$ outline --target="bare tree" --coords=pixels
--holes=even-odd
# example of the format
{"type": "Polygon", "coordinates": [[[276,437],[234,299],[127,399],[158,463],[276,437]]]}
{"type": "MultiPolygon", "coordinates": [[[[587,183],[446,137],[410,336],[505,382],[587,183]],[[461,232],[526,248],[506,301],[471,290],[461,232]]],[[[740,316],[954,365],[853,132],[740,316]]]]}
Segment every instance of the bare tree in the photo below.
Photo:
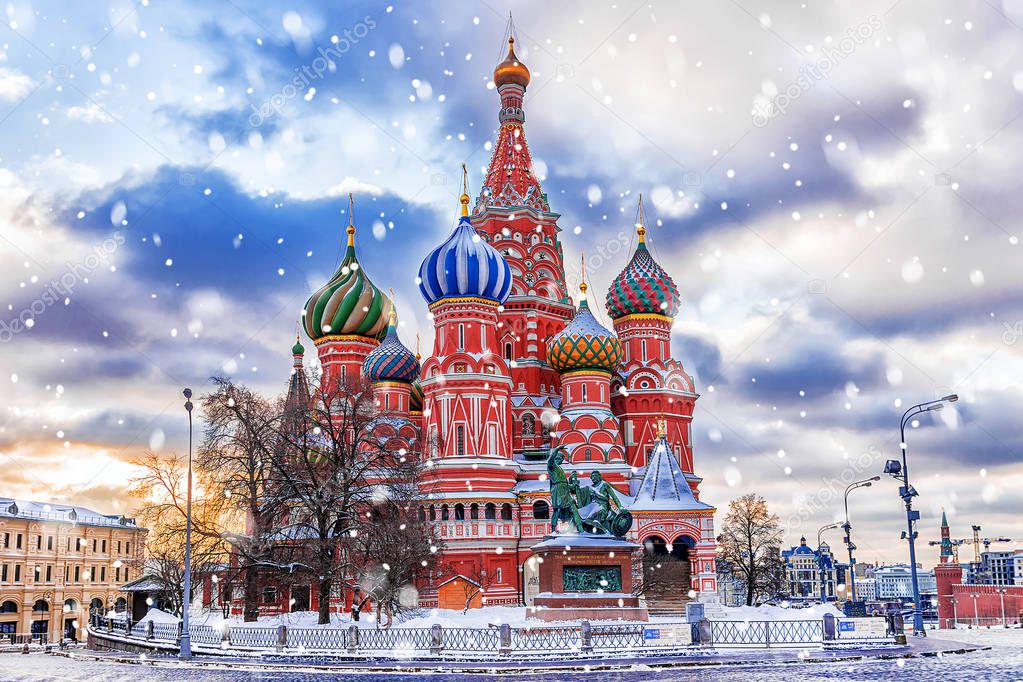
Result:
{"type": "MultiPolygon", "coordinates": [[[[146,558],[140,569],[161,585],[176,614],[180,616],[184,603],[190,603],[193,595],[183,596],[184,568],[186,481],[187,463],[184,457],[161,457],[151,452],[132,462],[144,472],[133,481],[129,493],[133,496],[144,500],[139,516],[149,530],[146,541],[146,558]]],[[[196,527],[213,527],[215,512],[200,499],[193,502],[192,571],[193,590],[199,585],[199,576],[222,565],[228,559],[228,548],[215,533],[195,533],[196,527]]]]}
{"type": "Polygon", "coordinates": [[[282,456],[284,448],[279,432],[287,411],[283,402],[274,404],[248,389],[225,378],[213,377],[215,390],[201,398],[206,433],[197,455],[197,464],[207,489],[207,504],[215,508],[218,525],[199,529],[202,533],[220,537],[230,543],[244,587],[244,621],[257,621],[260,595],[260,573],[264,566],[273,566],[274,543],[272,531],[275,518],[284,502],[276,493],[273,476],[275,458],[282,456]]]}
{"type": "Polygon", "coordinates": [[[778,572],[778,565],[781,561],[779,549],[782,535],[778,517],[769,511],[766,501],[757,494],[751,493],[730,502],[721,533],[717,539],[719,557],[728,563],[746,585],[746,604],[751,605],[760,600],[775,595],[778,572]]]}
{"type": "Polygon", "coordinates": [[[338,583],[351,588],[359,587],[359,577],[364,567],[360,537],[374,533],[373,509],[395,495],[395,483],[417,481],[420,456],[401,448],[395,449],[390,439],[382,439],[376,434],[379,416],[373,392],[368,386],[345,380],[320,384],[308,409],[298,418],[288,420],[288,428],[278,430],[286,446],[283,455],[274,459],[277,495],[293,505],[293,510],[277,532],[277,537],[286,543],[277,564],[313,575],[319,596],[319,624],[330,623],[330,596],[338,583]]]}

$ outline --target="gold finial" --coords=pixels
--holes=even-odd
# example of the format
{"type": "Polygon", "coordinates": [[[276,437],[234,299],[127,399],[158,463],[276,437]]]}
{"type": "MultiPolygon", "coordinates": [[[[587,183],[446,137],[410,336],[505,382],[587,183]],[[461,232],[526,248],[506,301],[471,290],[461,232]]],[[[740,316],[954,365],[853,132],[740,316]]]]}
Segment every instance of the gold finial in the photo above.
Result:
{"type": "Polygon", "coordinates": [[[416,349],[415,356],[418,363],[421,360],[420,343],[420,335],[418,331],[416,334],[416,349]]]}
{"type": "Polygon", "coordinates": [[[584,298],[588,287],[585,280],[586,276],[585,271],[585,257],[584,253],[581,257],[581,279],[580,290],[584,298]]]}
{"type": "Polygon", "coordinates": [[[642,193],[639,193],[638,208],[639,217],[636,230],[640,244],[645,244],[645,237],[646,229],[644,223],[643,205],[642,198],[642,193]]]}
{"type": "Polygon", "coordinates": [[[463,180],[462,187],[462,193],[460,197],[461,209],[461,214],[464,218],[469,215],[468,208],[469,200],[469,196],[467,192],[467,168],[465,162],[462,165],[463,180]]]}
{"type": "Polygon", "coordinates": [[[391,303],[388,320],[389,320],[389,326],[396,326],[396,319],[395,296],[393,288],[389,288],[390,298],[390,303],[391,303]]]}
{"type": "Polygon", "coordinates": [[[353,210],[354,212],[354,202],[352,193],[349,193],[349,223],[346,231],[348,236],[348,247],[354,246],[354,237],[356,229],[354,225],[353,210]]]}

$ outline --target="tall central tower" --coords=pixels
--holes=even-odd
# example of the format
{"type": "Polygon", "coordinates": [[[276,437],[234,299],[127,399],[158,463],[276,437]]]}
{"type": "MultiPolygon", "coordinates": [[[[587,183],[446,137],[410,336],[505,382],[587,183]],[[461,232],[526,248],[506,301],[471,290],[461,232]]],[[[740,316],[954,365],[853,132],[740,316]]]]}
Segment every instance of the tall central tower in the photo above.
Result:
{"type": "Polygon", "coordinates": [[[557,213],[552,212],[534,170],[525,134],[523,101],[530,79],[529,69],[517,59],[514,49],[515,37],[509,37],[507,57],[495,67],[493,79],[500,96],[499,129],[485,180],[472,212],[472,223],[482,237],[504,257],[509,266],[512,278],[510,295],[498,315],[498,351],[511,367],[514,421],[517,426],[514,436],[514,448],[517,452],[542,451],[547,447],[546,431],[537,427],[536,412],[547,407],[557,407],[560,393],[559,375],[547,362],[547,341],[563,329],[575,312],[566,287],[562,247],[558,237],[557,213]]]}

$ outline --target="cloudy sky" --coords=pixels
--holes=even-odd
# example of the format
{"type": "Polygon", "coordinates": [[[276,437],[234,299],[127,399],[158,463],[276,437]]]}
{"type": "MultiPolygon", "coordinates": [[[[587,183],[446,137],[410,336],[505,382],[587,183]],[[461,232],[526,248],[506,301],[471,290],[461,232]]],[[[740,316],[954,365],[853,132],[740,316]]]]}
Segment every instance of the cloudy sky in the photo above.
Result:
{"type": "MultiPolygon", "coordinates": [[[[653,253],[673,275],[684,298],[672,349],[695,376],[700,394],[693,436],[704,499],[721,507],[740,493],[758,490],[783,519],[789,543],[840,517],[844,483],[873,475],[897,452],[899,415],[909,406],[954,391],[962,398],[953,408],[923,417],[907,436],[925,540],[935,539],[943,506],[959,536],[978,522],[987,534],[1023,537],[1020,515],[1023,312],[1019,178],[1023,172],[1023,1],[667,2],[292,3],[6,2],[0,36],[0,495],[80,502],[111,513],[127,511],[128,460],[146,450],[180,452],[186,435],[180,391],[222,371],[271,394],[284,390],[300,306],[334,269],[347,220],[345,194],[354,191],[361,259],[377,286],[396,288],[405,341],[433,333],[414,281],[420,258],[455,222],[458,166],[466,161],[477,189],[498,121],[492,67],[503,55],[507,12],[514,11],[519,55],[534,74],[526,98],[527,132],[537,171],[560,219],[569,264],[585,252],[594,289],[602,292],[632,251],[637,193],[645,194],[653,253]]],[[[850,497],[860,560],[905,560],[897,485],[888,478],[850,497]]],[[[932,563],[937,551],[923,543],[924,562],[932,563]]]]}

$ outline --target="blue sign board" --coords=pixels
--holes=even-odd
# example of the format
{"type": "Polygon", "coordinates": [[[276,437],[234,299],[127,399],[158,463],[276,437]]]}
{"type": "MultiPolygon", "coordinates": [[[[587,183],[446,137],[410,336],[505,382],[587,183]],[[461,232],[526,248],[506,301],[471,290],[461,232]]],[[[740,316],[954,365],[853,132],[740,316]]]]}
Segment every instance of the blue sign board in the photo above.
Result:
{"type": "Polygon", "coordinates": [[[856,625],[854,621],[847,620],[839,621],[839,632],[854,632],[856,628],[856,625]]]}
{"type": "Polygon", "coordinates": [[[653,640],[660,639],[660,630],[656,628],[644,628],[644,640],[653,640]]]}

